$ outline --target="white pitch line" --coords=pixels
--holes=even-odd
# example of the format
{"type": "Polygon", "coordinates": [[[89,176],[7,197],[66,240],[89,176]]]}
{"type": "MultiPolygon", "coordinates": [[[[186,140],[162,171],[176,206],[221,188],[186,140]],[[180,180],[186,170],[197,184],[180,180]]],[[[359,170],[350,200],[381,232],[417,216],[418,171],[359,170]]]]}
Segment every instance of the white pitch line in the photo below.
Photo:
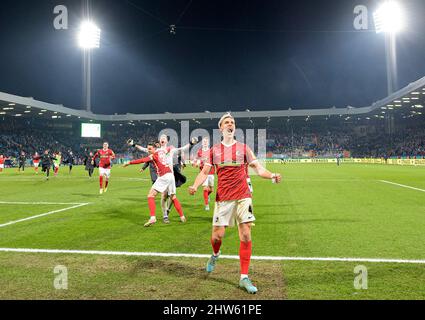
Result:
{"type": "MultiPolygon", "coordinates": [[[[131,252],[109,251],[101,251],[69,250],[39,249],[0,248],[0,252],[25,253],[35,253],[58,254],[69,254],[92,255],[121,256],[152,257],[163,257],[186,258],[209,258],[211,255],[203,254],[166,253],[161,253],[131,252]]],[[[368,258],[356,258],[316,257],[288,257],[266,256],[253,256],[251,260],[274,261],[316,261],[339,262],[358,262],[381,263],[413,264],[425,264],[425,260],[392,259],[368,258]]],[[[223,255],[219,257],[222,259],[239,260],[239,256],[229,255],[223,255]]]]}
{"type": "Polygon", "coordinates": [[[35,219],[53,214],[65,211],[74,209],[80,207],[88,205],[90,203],[80,203],[80,204],[70,207],[65,208],[63,209],[52,211],[42,214],[14,221],[10,221],[10,222],[4,224],[0,224],[0,228],[1,228],[15,224],[26,221],[35,219]]]}
{"type": "Polygon", "coordinates": [[[423,189],[417,188],[410,186],[396,183],[384,180],[378,180],[381,182],[388,184],[395,185],[397,186],[406,188],[411,189],[418,191],[425,192],[425,190],[423,189]]]}
{"type": "MultiPolygon", "coordinates": [[[[9,205],[80,205],[84,203],[69,203],[51,202],[16,202],[0,201],[0,204],[9,205]]],[[[89,204],[88,202],[87,204],[89,204]]]]}

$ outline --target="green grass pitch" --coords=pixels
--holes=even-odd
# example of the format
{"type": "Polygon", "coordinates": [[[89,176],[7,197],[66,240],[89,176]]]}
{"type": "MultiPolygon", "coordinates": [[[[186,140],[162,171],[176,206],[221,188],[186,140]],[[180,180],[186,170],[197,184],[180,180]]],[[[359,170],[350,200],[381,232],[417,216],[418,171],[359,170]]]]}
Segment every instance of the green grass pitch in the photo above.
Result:
{"type": "MultiPolygon", "coordinates": [[[[196,258],[135,257],[95,255],[0,252],[0,299],[425,299],[423,280],[425,276],[425,264],[322,261],[275,261],[253,260],[251,266],[251,277],[260,290],[256,296],[249,296],[237,287],[239,264],[237,260],[221,259],[214,274],[207,276],[204,271],[206,259],[196,258]],[[53,271],[58,264],[68,268],[68,290],[56,290],[53,285],[56,276],[53,271]],[[368,271],[368,289],[354,289],[354,267],[364,265],[368,271]]],[[[424,167],[372,165],[288,164],[267,165],[271,171],[283,173],[283,184],[277,185],[254,176],[254,210],[257,220],[253,232],[253,255],[280,257],[317,257],[425,260],[425,192],[381,182],[384,180],[425,190],[425,171],[424,167]]],[[[149,217],[146,196],[151,185],[148,172],[139,173],[139,166],[124,168],[114,166],[111,181],[108,193],[100,196],[97,176],[90,180],[82,167],[75,167],[71,176],[66,167],[61,168],[58,176],[46,181],[41,174],[36,176],[32,168],[27,168],[23,175],[9,168],[0,177],[1,184],[0,205],[0,248],[57,249],[168,253],[211,254],[210,242],[212,212],[205,212],[201,189],[195,197],[190,197],[187,190],[197,173],[195,169],[185,168],[189,182],[177,191],[188,222],[181,225],[176,210],[172,211],[170,225],[162,224],[161,219],[153,228],[142,228],[149,217]],[[22,219],[56,211],[57,212],[29,220],[22,219]],[[66,208],[89,203],[73,209],[66,208]]],[[[239,242],[236,229],[228,229],[221,252],[226,255],[238,255],[239,242]]],[[[157,200],[157,216],[161,217],[159,200],[157,200]]]]}

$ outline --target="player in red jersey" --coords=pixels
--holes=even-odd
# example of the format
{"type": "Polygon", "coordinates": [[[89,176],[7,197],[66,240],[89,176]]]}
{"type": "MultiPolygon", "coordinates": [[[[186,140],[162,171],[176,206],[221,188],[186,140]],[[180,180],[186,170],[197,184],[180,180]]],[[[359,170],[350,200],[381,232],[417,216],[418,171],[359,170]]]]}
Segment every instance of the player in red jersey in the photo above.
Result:
{"type": "MultiPolygon", "coordinates": [[[[173,146],[168,146],[169,140],[167,135],[164,134],[160,136],[159,144],[160,148],[166,153],[167,162],[172,169],[175,176],[175,181],[176,185],[181,185],[183,181],[178,181],[174,171],[174,155],[178,152],[183,152],[189,149],[192,143],[185,146],[181,148],[177,148],[173,146]]],[[[163,218],[165,223],[169,223],[168,217],[173,205],[173,202],[170,197],[166,192],[161,195],[161,206],[163,214],[163,218]]],[[[181,178],[181,175],[178,176],[181,178]]]]}
{"type": "MultiPolygon", "coordinates": [[[[183,152],[189,150],[191,146],[195,145],[198,141],[198,138],[192,138],[190,143],[180,148],[177,148],[173,146],[168,146],[169,141],[168,136],[164,134],[160,136],[160,141],[155,143],[156,150],[162,150],[165,156],[164,158],[166,163],[172,171],[174,176],[174,182],[177,188],[186,183],[186,177],[183,176],[178,168],[178,163],[175,167],[174,162],[174,156],[179,152],[183,152]]],[[[174,203],[171,198],[171,194],[168,192],[162,192],[161,197],[161,206],[163,214],[163,219],[164,223],[169,224],[169,214],[174,203]]],[[[127,142],[128,145],[134,147],[140,151],[148,153],[148,149],[134,143],[134,139],[129,139],[127,142]]]]}
{"type": "MultiPolygon", "coordinates": [[[[210,196],[214,189],[215,175],[215,168],[212,166],[210,171],[208,177],[203,184],[203,192],[205,208],[206,212],[210,210],[209,204],[210,200],[210,196]]],[[[205,163],[209,161],[210,150],[210,146],[209,137],[204,137],[202,140],[202,148],[198,152],[195,161],[195,167],[199,167],[202,172],[205,163]]]]}
{"type": "Polygon", "coordinates": [[[149,192],[148,197],[148,203],[150,211],[150,220],[143,226],[148,227],[153,225],[157,222],[156,217],[156,207],[155,198],[158,193],[167,193],[170,197],[180,217],[181,222],[186,223],[186,217],[185,217],[180,203],[176,196],[176,189],[175,178],[172,169],[169,164],[165,150],[161,148],[157,149],[154,143],[149,143],[147,150],[150,156],[124,164],[124,168],[130,165],[135,165],[143,163],[152,162],[154,163],[157,173],[158,178],[149,192]]]}
{"type": "Polygon", "coordinates": [[[211,242],[213,249],[213,254],[209,260],[206,269],[208,273],[214,271],[216,263],[221,253],[220,250],[223,238],[227,227],[233,226],[236,220],[239,229],[240,247],[239,253],[240,257],[241,278],[239,283],[240,287],[253,294],[258,291],[251,281],[248,276],[249,268],[252,252],[252,243],[251,232],[252,222],[255,221],[253,210],[251,193],[247,182],[246,163],[262,178],[271,180],[275,183],[281,183],[281,175],[272,173],[264,168],[259,162],[252,151],[247,145],[237,142],[234,137],[236,129],[235,121],[232,115],[229,113],[223,116],[219,122],[219,127],[224,139],[221,143],[213,146],[210,153],[209,161],[205,163],[204,168],[195,181],[193,185],[189,189],[189,194],[194,195],[199,187],[207,179],[211,167],[215,166],[218,177],[218,183],[216,201],[213,222],[213,228],[211,242]]]}
{"type": "Polygon", "coordinates": [[[40,157],[38,153],[39,152],[35,152],[34,156],[33,157],[33,161],[34,169],[36,173],[37,175],[38,173],[38,172],[40,161],[40,157]]]}
{"type": "Polygon", "coordinates": [[[102,194],[107,191],[111,172],[111,161],[115,158],[115,154],[109,147],[109,142],[104,142],[102,150],[98,150],[92,159],[92,165],[94,165],[97,158],[99,158],[99,179],[100,189],[99,193],[102,194]]]}
{"type": "Polygon", "coordinates": [[[8,160],[10,159],[3,156],[5,155],[0,154],[0,173],[3,173],[5,162],[7,160],[8,160]]]}

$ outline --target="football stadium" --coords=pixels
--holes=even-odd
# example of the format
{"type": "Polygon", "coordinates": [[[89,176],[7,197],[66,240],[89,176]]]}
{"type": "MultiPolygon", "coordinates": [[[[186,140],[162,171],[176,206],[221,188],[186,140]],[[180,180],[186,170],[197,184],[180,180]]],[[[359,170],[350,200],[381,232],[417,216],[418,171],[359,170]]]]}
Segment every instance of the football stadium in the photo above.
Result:
{"type": "Polygon", "coordinates": [[[39,6],[27,1],[6,1],[0,17],[0,37],[6,48],[0,56],[4,80],[0,81],[0,300],[352,300],[421,300],[425,298],[424,210],[425,190],[425,88],[424,39],[419,32],[425,7],[422,1],[306,1],[240,1],[208,3],[201,1],[61,1],[42,1],[39,6]],[[26,24],[17,14],[27,7],[34,25],[26,24]]]}

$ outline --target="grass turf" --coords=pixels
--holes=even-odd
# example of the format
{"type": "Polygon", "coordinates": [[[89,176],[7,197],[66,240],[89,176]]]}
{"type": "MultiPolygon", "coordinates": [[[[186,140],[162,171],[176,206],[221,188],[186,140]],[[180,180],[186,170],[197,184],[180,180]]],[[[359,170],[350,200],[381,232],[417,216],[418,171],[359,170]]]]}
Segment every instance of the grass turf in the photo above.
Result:
{"type": "MultiPolygon", "coordinates": [[[[425,172],[422,167],[367,165],[290,164],[286,165],[268,165],[268,169],[284,174],[284,183],[278,186],[254,176],[254,210],[257,220],[253,232],[254,256],[339,257],[425,259],[423,234],[425,227],[423,200],[425,196],[423,192],[383,183],[380,179],[425,189],[425,172]]],[[[188,224],[180,224],[177,213],[173,210],[170,226],[160,223],[146,230],[143,225],[149,217],[146,196],[151,185],[148,173],[140,174],[136,166],[125,169],[113,167],[110,187],[106,195],[98,195],[98,178],[89,179],[82,167],[75,167],[71,176],[64,167],[58,177],[46,181],[28,168],[23,175],[11,169],[0,175],[3,187],[0,201],[90,203],[86,206],[0,228],[0,248],[25,248],[189,253],[209,254],[212,212],[204,212],[201,190],[195,197],[188,196],[187,187],[198,172],[190,168],[185,170],[189,183],[177,192],[188,220],[188,224]]],[[[101,257],[15,253],[0,253],[0,288],[0,298],[15,299],[205,299],[252,298],[237,288],[238,278],[238,262],[221,260],[214,276],[206,277],[203,273],[205,259],[113,257],[101,257]],[[53,289],[53,269],[58,263],[69,267],[69,291],[58,291],[53,289]]],[[[252,278],[260,288],[259,299],[424,299],[425,291],[420,286],[424,274],[423,265],[361,263],[369,270],[369,289],[359,291],[354,289],[354,267],[360,263],[332,262],[274,262],[252,261],[252,278]]],[[[0,203],[0,224],[67,207],[70,205],[49,205],[19,206],[0,203]]],[[[222,249],[224,254],[238,255],[239,242],[236,230],[228,229],[222,249]]],[[[160,218],[160,207],[157,201],[157,213],[160,218]]]]}

